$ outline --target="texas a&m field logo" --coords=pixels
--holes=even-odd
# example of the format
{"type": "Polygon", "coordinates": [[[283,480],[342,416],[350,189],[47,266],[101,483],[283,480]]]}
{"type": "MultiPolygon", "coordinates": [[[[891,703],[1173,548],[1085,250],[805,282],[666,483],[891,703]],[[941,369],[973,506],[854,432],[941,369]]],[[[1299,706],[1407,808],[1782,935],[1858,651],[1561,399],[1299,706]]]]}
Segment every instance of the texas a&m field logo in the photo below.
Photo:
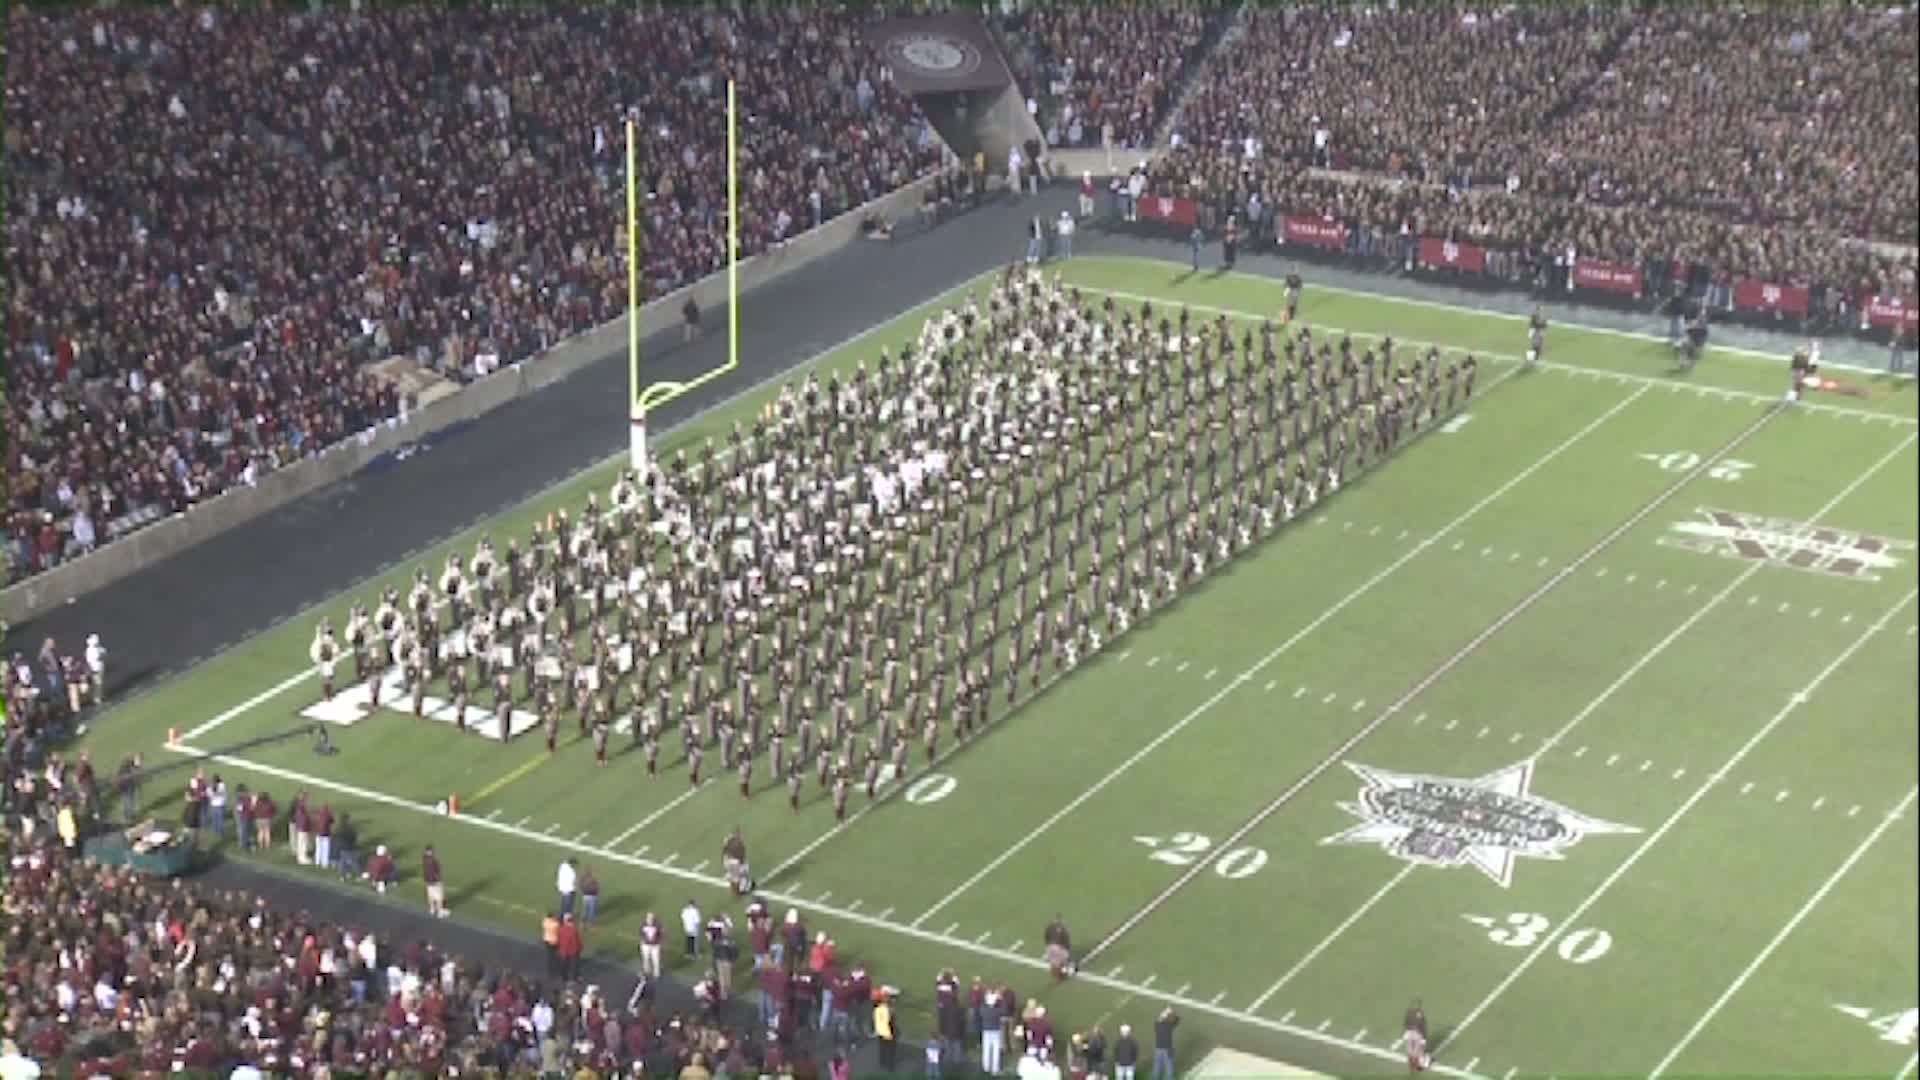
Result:
{"type": "Polygon", "coordinates": [[[1322,844],[1373,844],[1410,863],[1445,868],[1473,867],[1504,888],[1509,886],[1517,857],[1556,860],[1587,835],[1637,833],[1639,829],[1589,817],[1530,793],[1533,762],[1528,759],[1473,780],[1398,773],[1351,762],[1347,766],[1364,781],[1357,800],[1338,804],[1359,819],[1361,823],[1323,840],[1322,844]]]}
{"type": "Polygon", "coordinates": [[[1879,581],[1878,572],[1899,566],[1903,560],[1894,553],[1913,550],[1916,543],[1806,523],[1706,507],[1697,509],[1700,519],[1676,522],[1658,542],[1664,546],[1732,558],[1766,562],[1801,570],[1864,581],[1879,581]]]}

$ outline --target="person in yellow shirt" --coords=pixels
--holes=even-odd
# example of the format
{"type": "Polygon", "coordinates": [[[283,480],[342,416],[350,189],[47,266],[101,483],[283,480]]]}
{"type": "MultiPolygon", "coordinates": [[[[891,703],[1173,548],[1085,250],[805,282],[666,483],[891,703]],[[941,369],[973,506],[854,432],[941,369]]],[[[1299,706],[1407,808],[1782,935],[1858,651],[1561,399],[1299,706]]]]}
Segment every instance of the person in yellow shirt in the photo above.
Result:
{"type": "Polygon", "coordinates": [[[874,1034],[877,1040],[881,1067],[889,1074],[895,1071],[897,1060],[898,1039],[889,995],[883,991],[876,994],[873,1015],[874,1034]]]}
{"type": "Polygon", "coordinates": [[[544,917],[541,925],[543,942],[546,948],[548,963],[548,971],[550,975],[557,973],[561,967],[558,949],[560,929],[560,919],[550,910],[544,917]]]}

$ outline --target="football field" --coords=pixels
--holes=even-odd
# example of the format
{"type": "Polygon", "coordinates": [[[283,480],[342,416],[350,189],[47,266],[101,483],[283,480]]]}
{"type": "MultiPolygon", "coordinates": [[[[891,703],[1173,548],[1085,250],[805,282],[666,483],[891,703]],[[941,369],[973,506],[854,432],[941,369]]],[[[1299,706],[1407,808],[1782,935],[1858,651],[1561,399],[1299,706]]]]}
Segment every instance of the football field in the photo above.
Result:
{"type": "MultiPolygon", "coordinates": [[[[483,523],[121,705],[88,739],[98,761],[138,751],[218,755],[211,767],[287,802],[301,788],[360,821],[363,847],[386,842],[409,872],[429,842],[444,859],[454,911],[531,936],[551,899],[554,863],[570,854],[595,868],[605,893],[590,949],[625,960],[645,912],[726,905],[718,845],[738,824],[774,906],[795,906],[910,995],[908,1038],[925,1035],[927,990],[938,968],[1007,981],[1070,1029],[1149,1023],[1168,1004],[1183,1013],[1181,1061],[1220,1046],[1331,1073],[1400,1072],[1399,1016],[1419,996],[1433,1021],[1438,1069],[1451,1075],[1786,1073],[1911,1076],[1920,1003],[1920,881],[1913,809],[1920,772],[1920,571],[1920,433],[1913,382],[1841,370],[1861,396],[1822,394],[1785,408],[1786,359],[1712,349],[1690,375],[1672,375],[1665,343],[1619,332],[1551,328],[1546,364],[1520,371],[1525,325],[1515,317],[1308,286],[1299,317],[1314,328],[1480,355],[1482,382],[1466,408],[1087,659],[1005,720],[868,802],[857,792],[845,826],[810,781],[800,813],[776,789],[744,799],[727,779],[693,788],[677,767],[650,781],[634,752],[599,768],[585,739],[549,755],[536,735],[501,744],[379,706],[325,708],[306,652],[315,625],[489,535],[499,541],[613,483],[619,458],[483,523]],[[1082,974],[1056,987],[1040,961],[1042,927],[1058,912],[1074,930],[1082,974]],[[338,753],[317,757],[304,738],[223,751],[322,717],[338,753]]],[[[1250,320],[1278,313],[1279,283],[1143,260],[1081,258],[1060,271],[1089,294],[1250,320]]],[[[917,335],[932,303],[812,361],[842,369],[917,335]]],[[[661,437],[669,451],[758,414],[778,388],[768,384],[661,437]]],[[[184,776],[147,792],[156,810],[174,812],[184,776]]]]}

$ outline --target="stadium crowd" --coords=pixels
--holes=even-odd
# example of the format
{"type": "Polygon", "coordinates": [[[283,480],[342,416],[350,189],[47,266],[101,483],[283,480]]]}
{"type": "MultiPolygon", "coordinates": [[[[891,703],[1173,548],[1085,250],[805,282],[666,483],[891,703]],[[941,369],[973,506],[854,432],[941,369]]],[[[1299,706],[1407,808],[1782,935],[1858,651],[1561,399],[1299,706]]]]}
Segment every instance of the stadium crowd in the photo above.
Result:
{"type": "Polygon", "coordinates": [[[1910,91],[1917,50],[1914,8],[1629,9],[1549,6],[1488,11],[1441,9],[1284,8],[1250,10],[1243,33],[1215,58],[1178,121],[1177,150],[1151,167],[1152,190],[1244,212],[1254,195],[1269,226],[1275,214],[1337,217],[1353,231],[1352,254],[1383,254],[1402,235],[1441,235],[1511,252],[1509,277],[1545,275],[1569,253],[1657,270],[1662,281],[1679,262],[1698,289],[1727,304],[1732,280],[1743,277],[1819,286],[1835,314],[1867,292],[1913,293],[1912,256],[1889,258],[1856,241],[1865,237],[1913,245],[1919,225],[1913,200],[1920,107],[1910,91]],[[1346,174],[1338,180],[1309,178],[1307,166],[1346,174]]]}
{"type": "Polygon", "coordinates": [[[1025,90],[1050,147],[1086,148],[1102,146],[1109,127],[1114,148],[1142,148],[1152,145],[1155,134],[1230,14],[1228,9],[1184,4],[1164,5],[1134,1],[1102,5],[1026,5],[996,14],[993,20],[1019,85],[1025,90]]]}
{"type": "Polygon", "coordinates": [[[720,9],[602,8],[577,10],[389,8],[307,15],[295,9],[10,8],[8,110],[7,261],[9,292],[5,546],[11,577],[31,574],[395,416],[404,404],[360,365],[405,354],[460,380],[527,357],[621,310],[623,119],[637,119],[648,202],[645,284],[656,295],[718,268],[724,255],[724,77],[737,79],[742,112],[743,255],[762,250],[928,171],[939,158],[935,140],[859,38],[865,13],[839,6],[720,9]]]}

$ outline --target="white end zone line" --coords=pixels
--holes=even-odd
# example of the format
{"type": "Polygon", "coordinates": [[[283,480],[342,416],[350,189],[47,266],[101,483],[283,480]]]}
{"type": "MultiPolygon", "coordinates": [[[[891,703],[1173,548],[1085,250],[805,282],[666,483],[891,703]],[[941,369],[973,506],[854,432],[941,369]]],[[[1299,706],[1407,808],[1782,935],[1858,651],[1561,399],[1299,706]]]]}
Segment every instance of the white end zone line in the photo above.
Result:
{"type": "Polygon", "coordinates": [[[1646,394],[1646,386],[1632,392],[1441,528],[1416,544],[1319,615],[1142,747],[925,911],[911,924],[916,927],[1015,856],[1064,818],[1098,794],[1158,748],[1243,685],[1306,637],[1393,574],[1605,423],[1646,394]]]}
{"type": "Polygon", "coordinates": [[[1849,659],[1920,594],[1920,590],[1910,590],[1838,655],[1742,745],[1661,824],[1636,849],[1538,943],[1500,983],[1452,1028],[1448,1035],[1449,1043],[1470,1027],[1537,961],[1544,951],[1560,942],[1563,928],[1575,923],[1636,865],[1641,858],[1756,748],[1759,744],[1804,703],[1849,659]]]}
{"type": "MultiPolygon", "coordinates": [[[[726,887],[724,879],[637,857],[611,848],[596,847],[482,817],[442,815],[431,805],[329,779],[229,755],[209,755],[197,748],[182,744],[169,748],[183,754],[206,756],[223,765],[274,777],[312,788],[330,790],[362,800],[397,808],[442,821],[483,829],[539,845],[603,859],[717,890],[726,887]]],[[[850,907],[833,907],[791,893],[763,889],[760,893],[766,900],[876,930],[891,933],[1036,971],[1048,970],[1045,959],[1020,954],[1018,943],[1006,950],[889,921],[890,907],[877,916],[857,912],[850,907]]],[[[1183,1008],[1384,1061],[1401,1062],[1404,1056],[1391,1049],[1376,1047],[1176,994],[1155,994],[1142,986],[1082,971],[1075,980],[1128,994],[1152,996],[1183,1008]]],[[[1470,1072],[1436,1062],[1431,1072],[1461,1080],[1486,1080],[1470,1072]]]]}
{"type": "MultiPolygon", "coordinates": [[[[542,487],[519,500],[418,547],[368,575],[216,651],[205,660],[211,662],[261,636],[360,593],[391,573],[393,568],[482,528],[487,521],[516,512],[580,480],[583,476],[626,459],[630,451],[624,448],[576,469],[559,480],[542,487]]],[[[829,356],[850,347],[970,288],[999,271],[990,269],[947,288],[889,318],[868,327],[796,363],[770,373],[674,423],[663,426],[651,435],[656,441],[773,384],[808,371],[829,356]]],[[[182,741],[191,741],[318,675],[317,669],[303,664],[301,670],[183,734],[182,741]]],[[[166,683],[159,683],[113,705],[116,711],[160,689],[166,683]]],[[[197,659],[172,677],[177,679],[192,673],[203,662],[197,659]]]]}
{"type": "MultiPolygon", "coordinates": [[[[1531,756],[1536,761],[1564,741],[1569,734],[1614,696],[1622,687],[1766,565],[1755,561],[1645,653],[1561,728],[1544,740],[1531,756]]],[[[1249,1006],[1249,1011],[1256,1011],[1347,931],[1417,868],[1409,862],[1249,1006]]],[[[1827,514],[1888,462],[1911,446],[1916,436],[1910,436],[1872,465],[1816,513],[1815,520],[1827,514]]],[[[1687,481],[1713,465],[1710,459],[1688,473],[1687,481]]],[[[1729,446],[1715,455],[1716,459],[1733,449],[1729,446]]],[[[1576,758],[1585,754],[1586,747],[1582,746],[1575,753],[1576,758]]],[[[1686,770],[1682,769],[1673,774],[1677,781],[1686,770]]]]}
{"type": "MultiPolygon", "coordinates": [[[[1700,387],[1651,376],[1544,360],[1536,364],[1539,369],[1589,377],[1599,380],[1679,391],[1691,389],[1703,394],[1710,392],[1727,400],[1738,400],[1766,404],[1780,403],[1782,397],[1746,390],[1700,387]]],[[[1795,407],[1800,410],[1858,419],[1864,422],[1881,421],[1896,425],[1917,425],[1920,419],[1820,402],[1799,402],[1795,407]]],[[[1518,363],[1522,358],[1512,354],[1479,350],[1467,350],[1450,343],[1395,337],[1397,343],[1415,347],[1433,346],[1452,352],[1470,351],[1480,357],[1518,363]]],[[[1201,303],[1182,304],[1187,310],[1250,320],[1267,318],[1261,313],[1201,303]]],[[[1166,302],[1166,298],[1120,290],[1082,286],[1082,292],[1136,301],[1166,302]]],[[[1319,333],[1349,335],[1356,338],[1376,340],[1388,335],[1348,330],[1334,325],[1313,323],[1319,333]]],[[[1371,294],[1360,294],[1376,300],[1390,300],[1394,298],[1371,294]]],[[[1884,374],[1873,369],[1858,369],[1871,374],[1884,374]]],[[[1500,313],[1473,311],[1470,313],[1494,315],[1500,313]]]]}
{"type": "Polygon", "coordinates": [[[1781,928],[1652,1070],[1649,1080],[1658,1080],[1778,948],[1894,823],[1913,806],[1920,788],[1911,788],[1905,797],[1862,841],[1781,928]]]}

